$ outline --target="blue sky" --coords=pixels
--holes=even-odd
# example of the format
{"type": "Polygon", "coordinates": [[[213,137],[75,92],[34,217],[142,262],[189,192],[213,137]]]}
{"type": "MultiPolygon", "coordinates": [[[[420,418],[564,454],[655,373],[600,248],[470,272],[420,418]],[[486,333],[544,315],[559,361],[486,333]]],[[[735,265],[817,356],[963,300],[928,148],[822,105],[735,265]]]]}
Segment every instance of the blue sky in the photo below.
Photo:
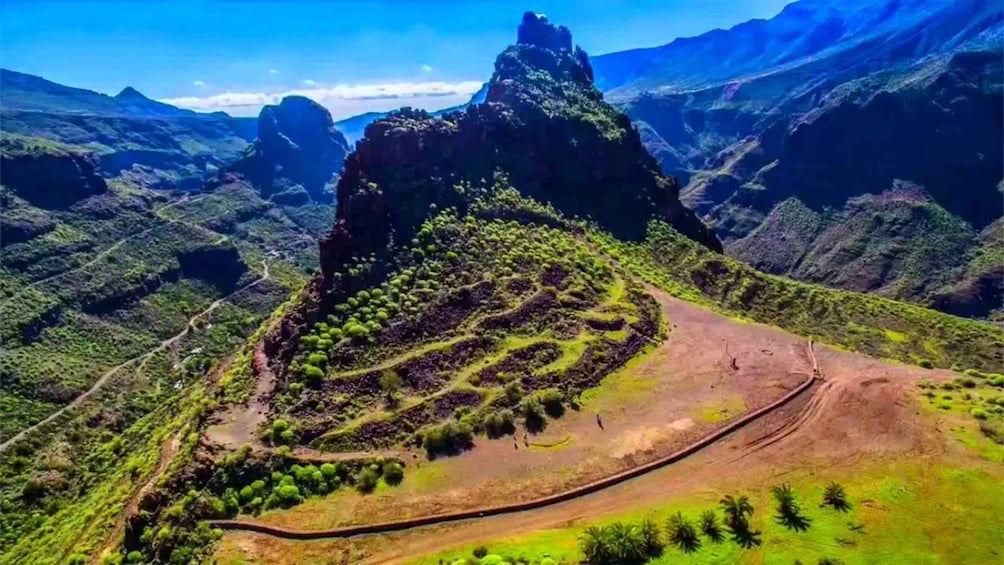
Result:
{"type": "Polygon", "coordinates": [[[524,1],[372,0],[368,1],[272,0],[92,0],[88,1],[0,0],[0,65],[66,84],[113,94],[130,84],[148,96],[201,110],[224,110],[235,115],[255,115],[262,105],[286,93],[298,91],[319,100],[337,119],[370,110],[388,110],[405,104],[436,109],[464,102],[490,74],[495,55],[514,40],[516,26],[524,10],[546,13],[551,21],[570,27],[576,42],[593,55],[632,48],[665,44],[677,37],[696,35],[718,27],[727,27],[755,17],[773,17],[789,0],[534,0],[524,1]]]}

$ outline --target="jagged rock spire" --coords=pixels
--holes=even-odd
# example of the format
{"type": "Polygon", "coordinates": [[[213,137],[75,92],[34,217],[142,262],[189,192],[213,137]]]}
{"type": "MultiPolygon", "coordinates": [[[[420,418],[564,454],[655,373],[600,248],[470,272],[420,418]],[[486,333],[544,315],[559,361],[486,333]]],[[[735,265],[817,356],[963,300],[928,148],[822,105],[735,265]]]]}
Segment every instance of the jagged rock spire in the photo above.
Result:
{"type": "Polygon", "coordinates": [[[566,26],[556,26],[550,23],[545,15],[528,11],[524,13],[522,21],[517,30],[517,45],[529,45],[559,51],[572,51],[572,34],[566,26]]]}

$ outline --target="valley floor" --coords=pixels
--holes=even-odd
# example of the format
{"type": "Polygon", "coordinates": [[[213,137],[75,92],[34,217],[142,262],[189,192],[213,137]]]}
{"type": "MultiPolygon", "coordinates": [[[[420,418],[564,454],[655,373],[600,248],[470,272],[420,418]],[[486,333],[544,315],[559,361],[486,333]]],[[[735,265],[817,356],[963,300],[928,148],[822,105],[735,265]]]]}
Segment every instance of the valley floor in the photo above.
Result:
{"type": "MultiPolygon", "coordinates": [[[[691,558],[694,563],[773,562],[775,556],[832,553],[865,562],[853,556],[917,554],[924,563],[958,550],[937,545],[945,536],[971,536],[966,562],[980,563],[995,534],[979,526],[939,534],[923,533],[937,526],[917,497],[957,497],[948,512],[974,513],[974,521],[1003,502],[986,491],[1004,476],[999,465],[989,465],[985,458],[1001,459],[998,445],[979,455],[950,438],[948,430],[975,424],[955,413],[927,414],[916,398],[918,379],[948,380],[953,373],[888,364],[862,355],[815,347],[824,380],[791,403],[684,460],[591,495],[533,511],[345,540],[293,541],[244,532],[227,532],[216,556],[221,563],[406,562],[430,553],[450,561],[470,555],[470,546],[483,543],[494,551],[538,561],[545,553],[560,561],[578,561],[576,535],[587,524],[625,516],[666,515],[669,508],[689,511],[701,505],[712,507],[720,496],[736,489],[753,494],[766,535],[763,547],[741,554],[734,544],[706,548],[691,558]],[[819,526],[795,535],[771,525],[766,508],[771,484],[784,481],[813,496],[831,478],[847,483],[856,510],[845,518],[818,515],[819,526]],[[890,530],[903,527],[915,519],[914,548],[901,553],[890,530]],[[459,549],[438,554],[445,546],[459,549]]],[[[349,492],[310,501],[288,510],[265,512],[257,522],[299,531],[314,531],[352,524],[366,524],[528,500],[587,482],[661,457],[782,396],[807,379],[812,367],[805,340],[769,327],[738,322],[652,290],[671,326],[670,338],[586,395],[583,407],[550,424],[545,433],[525,439],[479,440],[477,448],[459,457],[426,461],[415,452],[403,485],[367,496],[349,492]]],[[[977,434],[969,439],[990,443],[977,434]]]]}

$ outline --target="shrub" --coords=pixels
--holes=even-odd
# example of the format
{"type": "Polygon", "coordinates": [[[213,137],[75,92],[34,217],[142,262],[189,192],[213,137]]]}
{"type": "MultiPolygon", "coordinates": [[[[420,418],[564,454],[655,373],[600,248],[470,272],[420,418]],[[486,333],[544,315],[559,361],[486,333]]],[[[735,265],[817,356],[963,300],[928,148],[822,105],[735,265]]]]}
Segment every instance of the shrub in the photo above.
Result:
{"type": "Polygon", "coordinates": [[[992,441],[998,444],[1004,445],[1004,425],[998,420],[981,420],[979,426],[982,433],[992,441]]]}
{"type": "Polygon", "coordinates": [[[358,490],[363,493],[370,493],[376,488],[379,478],[378,472],[371,467],[367,466],[358,473],[357,474],[354,481],[357,489],[358,490]]]}
{"type": "Polygon", "coordinates": [[[506,384],[504,389],[507,400],[514,404],[519,402],[523,398],[524,394],[523,388],[518,381],[514,380],[506,384]]]}
{"type": "Polygon", "coordinates": [[[484,426],[486,434],[491,438],[496,438],[511,434],[515,432],[514,417],[512,411],[507,409],[492,412],[486,415],[484,419],[484,426]]]}
{"type": "Polygon", "coordinates": [[[564,414],[563,397],[560,391],[554,388],[549,388],[538,393],[538,397],[546,413],[553,418],[559,418],[564,414]]]}
{"type": "Polygon", "coordinates": [[[350,338],[357,342],[366,341],[368,338],[371,330],[366,326],[357,323],[348,325],[345,329],[345,334],[350,338]]]}
{"type": "Polygon", "coordinates": [[[546,428],[546,419],[544,407],[536,397],[527,397],[520,404],[520,411],[524,418],[527,429],[532,432],[540,432],[546,428]]]}
{"type": "Polygon", "coordinates": [[[423,437],[423,444],[429,457],[433,458],[441,454],[455,454],[470,447],[473,441],[473,432],[470,426],[464,422],[450,421],[427,430],[423,437]]]}
{"type": "Polygon", "coordinates": [[[324,479],[329,481],[333,478],[336,478],[338,474],[338,469],[336,465],[329,462],[327,462],[322,464],[319,468],[319,470],[324,478],[324,479]]]}
{"type": "Polygon", "coordinates": [[[404,477],[404,468],[400,463],[394,462],[388,462],[383,465],[383,475],[387,483],[392,486],[395,486],[401,483],[404,477]]]}
{"type": "Polygon", "coordinates": [[[981,408],[973,408],[970,412],[971,415],[978,420],[984,420],[988,419],[989,415],[987,411],[981,408]]]}
{"type": "Polygon", "coordinates": [[[278,486],[275,490],[275,493],[280,502],[287,504],[292,504],[299,503],[302,499],[299,489],[295,484],[286,484],[278,486]]]}
{"type": "Polygon", "coordinates": [[[402,383],[400,378],[396,371],[388,369],[381,373],[379,379],[379,383],[382,390],[388,400],[393,399],[400,388],[402,383]]]}

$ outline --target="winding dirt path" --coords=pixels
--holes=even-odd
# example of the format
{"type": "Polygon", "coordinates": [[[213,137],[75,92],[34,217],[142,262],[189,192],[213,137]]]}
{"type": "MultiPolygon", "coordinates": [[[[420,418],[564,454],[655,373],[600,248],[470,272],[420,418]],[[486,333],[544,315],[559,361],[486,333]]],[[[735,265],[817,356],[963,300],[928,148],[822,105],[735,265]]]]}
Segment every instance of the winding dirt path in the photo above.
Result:
{"type": "Polygon", "coordinates": [[[78,406],[98,391],[117,373],[135,363],[139,362],[141,366],[157,353],[171,346],[190,332],[194,328],[193,323],[200,318],[208,315],[222,304],[235,295],[270,279],[269,265],[263,260],[263,272],[261,277],[221,298],[210,304],[207,308],[191,317],[183,330],[177,334],[160,342],[158,346],[146,352],[117,365],[106,372],[86,391],[80,394],[69,403],[37,423],[6,440],[0,445],[1,454],[13,445],[41,427],[55,420],[67,412],[78,406]]]}
{"type": "MultiPolygon", "coordinates": [[[[144,230],[134,233],[123,238],[101,251],[89,261],[75,268],[32,282],[27,285],[30,288],[36,288],[41,285],[61,278],[88,268],[94,265],[132,239],[142,236],[162,226],[154,226],[144,230]]],[[[187,195],[178,200],[152,210],[156,215],[163,210],[182,204],[196,202],[206,197],[202,196],[193,199],[189,199],[187,195]]],[[[177,222],[184,223],[181,219],[169,219],[164,219],[169,223],[173,223],[177,222]]],[[[12,301],[16,297],[12,297],[4,302],[12,301]]]]}
{"type": "Polygon", "coordinates": [[[313,531],[293,530],[260,523],[237,520],[222,520],[210,521],[211,525],[227,530],[244,530],[287,539],[310,540],[333,538],[342,538],[370,534],[397,532],[414,528],[515,513],[547,507],[585,496],[614,486],[684,459],[711,445],[754,422],[779,410],[807,392],[817,383],[818,367],[810,342],[807,346],[814,365],[814,372],[804,382],[781,398],[772,403],[746,415],[697,441],[673,453],[650,462],[581,486],[530,501],[482,508],[467,511],[414,518],[382,523],[313,531]]]}
{"type": "Polygon", "coordinates": [[[94,565],[100,564],[105,555],[113,551],[121,540],[125,530],[127,519],[139,512],[139,503],[164,473],[180,447],[182,432],[178,431],[169,440],[163,443],[156,467],[142,484],[136,486],[130,495],[127,505],[116,521],[115,526],[106,538],[104,543],[93,552],[90,562],[94,565]]]}

